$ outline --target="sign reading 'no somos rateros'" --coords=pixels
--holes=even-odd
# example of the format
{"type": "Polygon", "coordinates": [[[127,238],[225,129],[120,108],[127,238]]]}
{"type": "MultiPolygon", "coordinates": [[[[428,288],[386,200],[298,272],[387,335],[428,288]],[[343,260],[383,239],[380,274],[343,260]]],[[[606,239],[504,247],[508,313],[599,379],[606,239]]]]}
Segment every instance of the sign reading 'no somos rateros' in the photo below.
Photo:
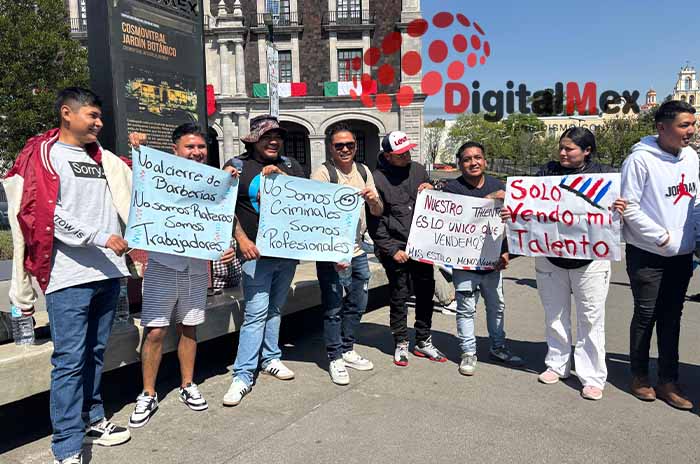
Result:
{"type": "Polygon", "coordinates": [[[144,146],[133,157],[132,197],[125,237],[130,247],[188,257],[212,260],[219,259],[224,251],[230,247],[238,183],[229,173],[189,160],[144,146]]]}

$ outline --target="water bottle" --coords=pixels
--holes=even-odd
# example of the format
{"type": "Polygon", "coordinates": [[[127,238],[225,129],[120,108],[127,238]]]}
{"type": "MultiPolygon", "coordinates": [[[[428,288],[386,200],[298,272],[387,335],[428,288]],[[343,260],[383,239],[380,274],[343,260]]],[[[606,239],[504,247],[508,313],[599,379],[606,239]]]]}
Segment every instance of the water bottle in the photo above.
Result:
{"type": "Polygon", "coordinates": [[[114,324],[124,324],[129,322],[130,313],[128,297],[128,278],[120,278],[120,286],[119,297],[115,315],[114,324]]]}
{"type": "Polygon", "coordinates": [[[350,287],[352,279],[352,267],[350,263],[346,263],[348,264],[346,268],[338,271],[339,280],[341,285],[346,289],[350,287]]]}
{"type": "Polygon", "coordinates": [[[35,341],[33,316],[24,316],[20,308],[13,305],[11,307],[12,335],[16,345],[33,345],[35,341]]]}

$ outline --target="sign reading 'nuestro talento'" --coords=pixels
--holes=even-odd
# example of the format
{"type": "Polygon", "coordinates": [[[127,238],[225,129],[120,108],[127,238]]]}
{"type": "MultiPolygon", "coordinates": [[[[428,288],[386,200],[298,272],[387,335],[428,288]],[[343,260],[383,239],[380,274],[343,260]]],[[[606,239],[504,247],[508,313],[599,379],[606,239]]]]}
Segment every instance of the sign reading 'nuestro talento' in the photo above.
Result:
{"type": "Polygon", "coordinates": [[[148,144],[157,149],[171,151],[171,134],[174,128],[185,122],[192,122],[206,128],[206,110],[202,15],[201,0],[178,0],[174,1],[150,0],[88,1],[88,45],[92,88],[105,99],[104,118],[106,124],[101,137],[102,144],[119,153],[128,153],[127,134],[131,132],[142,132],[148,134],[148,144]]]}

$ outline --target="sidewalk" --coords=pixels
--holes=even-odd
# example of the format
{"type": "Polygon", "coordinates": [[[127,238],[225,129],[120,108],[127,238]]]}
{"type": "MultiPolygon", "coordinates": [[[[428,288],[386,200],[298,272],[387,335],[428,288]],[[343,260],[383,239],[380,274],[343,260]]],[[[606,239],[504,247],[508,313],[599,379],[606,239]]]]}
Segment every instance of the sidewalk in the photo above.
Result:
{"type": "MultiPolygon", "coordinates": [[[[477,329],[479,363],[475,377],[468,378],[457,374],[459,356],[453,316],[434,313],[434,341],[450,359],[444,365],[410,356],[408,368],[398,368],[391,363],[393,348],[388,327],[387,295],[378,289],[370,295],[375,309],[363,318],[358,351],[376,363],[373,372],[351,371],[351,384],[343,388],[330,383],[323,347],[320,314],[317,309],[287,316],[283,323],[283,358],[298,376],[289,383],[262,376],[253,390],[236,408],[222,408],[221,399],[229,385],[236,335],[204,343],[198,357],[198,382],[211,408],[198,414],[183,407],[175,393],[178,382],[177,362],[171,354],[165,358],[159,381],[160,410],[145,428],[132,431],[132,442],[116,448],[97,448],[86,451],[86,462],[101,463],[330,463],[454,463],[459,462],[498,463],[520,462],[583,463],[695,462],[700,449],[697,438],[700,422],[698,414],[677,411],[659,401],[647,405],[628,394],[628,326],[631,315],[631,294],[622,262],[615,264],[607,310],[607,335],[609,382],[602,402],[584,401],[579,395],[580,385],[575,378],[555,385],[538,385],[536,376],[544,367],[543,314],[534,284],[534,264],[531,259],[518,258],[504,276],[507,305],[506,327],[512,350],[526,358],[527,365],[520,371],[489,362],[483,305],[479,304],[477,329]]],[[[0,456],[1,463],[50,463],[50,425],[48,421],[48,395],[42,394],[0,409],[0,417],[5,429],[0,456]]],[[[700,303],[687,302],[681,338],[681,379],[692,399],[700,403],[700,303]]],[[[107,374],[104,391],[108,410],[121,425],[126,423],[139,390],[140,374],[134,365],[107,374]]],[[[700,292],[698,277],[691,282],[690,294],[700,292]]]]}

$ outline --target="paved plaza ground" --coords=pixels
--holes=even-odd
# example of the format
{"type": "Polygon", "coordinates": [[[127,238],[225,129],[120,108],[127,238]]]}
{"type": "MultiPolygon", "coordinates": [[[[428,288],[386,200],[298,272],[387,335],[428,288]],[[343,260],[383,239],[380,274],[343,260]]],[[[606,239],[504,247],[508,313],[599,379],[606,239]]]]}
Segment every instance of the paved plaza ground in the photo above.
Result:
{"type": "MultiPolygon", "coordinates": [[[[376,363],[372,372],[351,372],[351,384],[343,388],[330,383],[322,340],[320,311],[316,309],[286,317],[282,326],[283,360],[296,372],[297,378],[289,383],[262,376],[250,395],[236,408],[224,408],[220,401],[230,382],[229,370],[238,337],[232,335],[201,344],[196,379],[211,408],[204,412],[192,412],[177,400],[178,372],[176,358],[171,354],[165,357],[159,381],[160,410],[145,428],[132,431],[132,441],[120,447],[86,449],[86,461],[96,463],[333,463],[451,463],[462,462],[495,463],[578,463],[697,462],[700,421],[697,408],[692,413],[677,411],[661,402],[643,403],[628,394],[628,332],[631,313],[631,294],[623,264],[615,263],[608,303],[606,321],[609,379],[602,402],[581,400],[579,382],[574,378],[555,385],[538,384],[535,377],[544,367],[543,315],[535,286],[533,260],[519,257],[504,274],[507,309],[506,327],[511,349],[527,359],[523,369],[512,369],[489,362],[483,305],[479,306],[477,330],[480,360],[475,377],[467,378],[457,372],[459,357],[453,316],[434,313],[434,343],[445,352],[450,360],[442,365],[411,356],[408,368],[398,368],[391,363],[393,346],[388,326],[387,296],[383,289],[371,292],[371,310],[362,320],[358,351],[376,363]]],[[[0,408],[2,428],[0,463],[51,463],[47,393],[0,408]]],[[[686,303],[681,339],[681,379],[693,402],[700,403],[700,303],[686,303]]],[[[103,387],[108,412],[119,424],[126,424],[141,384],[138,366],[131,366],[106,374],[103,387]]],[[[700,279],[694,278],[689,293],[700,292],[700,279]]]]}

